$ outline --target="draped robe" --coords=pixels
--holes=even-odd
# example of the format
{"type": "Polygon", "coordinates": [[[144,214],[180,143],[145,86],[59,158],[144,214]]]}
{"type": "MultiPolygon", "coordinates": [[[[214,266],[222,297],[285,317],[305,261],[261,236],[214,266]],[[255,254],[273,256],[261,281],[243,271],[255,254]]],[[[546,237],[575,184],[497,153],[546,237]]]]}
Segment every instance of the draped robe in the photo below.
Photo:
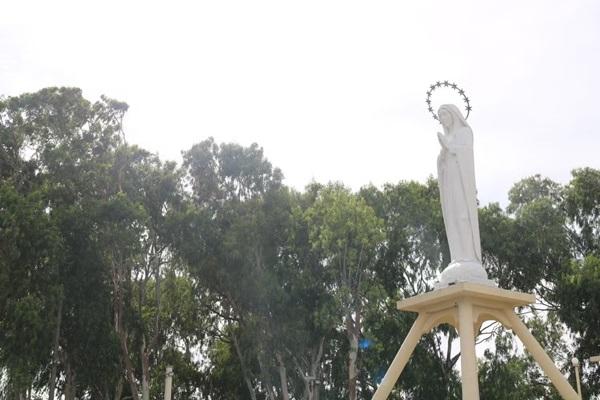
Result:
{"type": "Polygon", "coordinates": [[[451,255],[451,263],[468,261],[481,263],[481,252],[477,208],[475,177],[474,171],[473,136],[471,129],[466,126],[456,127],[456,123],[454,129],[443,136],[447,149],[443,146],[438,158],[438,181],[444,222],[451,255]]]}

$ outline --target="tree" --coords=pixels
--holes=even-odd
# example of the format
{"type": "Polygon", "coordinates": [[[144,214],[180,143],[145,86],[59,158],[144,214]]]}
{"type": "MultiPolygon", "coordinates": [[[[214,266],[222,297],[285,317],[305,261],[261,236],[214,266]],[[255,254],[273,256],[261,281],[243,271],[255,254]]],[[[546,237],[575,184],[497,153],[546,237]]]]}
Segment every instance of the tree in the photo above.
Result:
{"type": "MultiPolygon", "coordinates": [[[[51,315],[45,327],[53,341],[47,352],[39,351],[40,355],[51,353],[51,362],[39,368],[49,381],[49,398],[54,399],[56,386],[60,387],[67,399],[87,395],[119,397],[124,385],[118,366],[122,362],[128,374],[129,392],[136,399],[138,395],[138,371],[144,400],[149,398],[151,358],[156,356],[163,339],[160,324],[160,281],[165,265],[169,263],[169,221],[178,204],[180,179],[174,163],[161,163],[157,157],[124,143],[122,120],[128,105],[104,97],[93,104],[84,99],[79,89],[49,88],[39,92],[8,99],[0,104],[0,130],[3,140],[0,156],[8,174],[3,175],[3,182],[10,182],[17,191],[40,194],[40,207],[54,226],[60,239],[60,257],[54,257],[47,273],[47,286],[43,301],[50,304],[45,312],[51,315]],[[155,288],[153,318],[143,314],[148,284],[155,288]],[[136,357],[130,358],[129,346],[134,346],[136,357]]],[[[6,268],[15,271],[14,262],[6,268]]]]}
{"type": "Polygon", "coordinates": [[[570,261],[571,256],[567,226],[567,217],[563,209],[561,201],[562,187],[549,180],[536,176],[519,181],[509,193],[510,203],[505,213],[496,203],[486,206],[480,211],[482,247],[484,262],[492,278],[498,279],[501,287],[528,292],[535,290],[544,301],[549,308],[557,308],[552,299],[555,283],[570,261]]]}
{"type": "Polygon", "coordinates": [[[546,393],[544,382],[538,382],[541,378],[539,370],[535,366],[531,359],[519,353],[514,347],[512,335],[500,328],[495,335],[495,351],[486,350],[483,359],[480,363],[479,367],[480,395],[483,400],[500,400],[505,399],[526,400],[538,398],[545,398],[546,393]]]}
{"type": "MultiPolygon", "coordinates": [[[[388,184],[381,190],[371,187],[363,188],[360,193],[376,211],[378,216],[383,219],[385,228],[385,239],[379,251],[375,268],[386,293],[379,300],[378,312],[369,313],[365,324],[365,338],[363,342],[363,359],[367,367],[363,377],[363,385],[373,393],[415,319],[415,315],[397,311],[396,300],[428,291],[440,268],[448,264],[450,260],[441,212],[437,182],[430,178],[425,184],[414,182],[401,182],[394,185],[388,184]]],[[[460,398],[458,374],[453,369],[458,359],[453,350],[456,334],[452,328],[442,326],[423,337],[412,358],[400,378],[392,395],[398,398],[460,398]]]]}
{"type": "MultiPolygon", "coordinates": [[[[436,181],[390,183],[380,189],[369,185],[356,193],[340,184],[311,184],[299,193],[284,186],[282,172],[271,165],[258,145],[217,144],[210,138],[186,150],[181,168],[127,142],[121,125],[128,105],[105,97],[92,104],[75,88],[50,88],[0,100],[0,368],[5,399],[28,400],[46,391],[50,399],[150,399],[161,395],[166,365],[175,365],[175,399],[328,399],[370,397],[414,320],[414,315],[395,310],[396,300],[430,290],[438,271],[450,262],[436,181]]],[[[522,310],[533,333],[566,373],[572,352],[582,360],[597,353],[600,333],[597,292],[600,285],[600,171],[590,168],[574,170],[572,180],[564,186],[538,175],[518,181],[510,191],[507,209],[493,203],[479,209],[483,256],[488,272],[504,288],[535,292],[542,303],[522,310]],[[573,333],[572,344],[564,338],[573,333]]],[[[443,326],[424,336],[391,397],[397,399],[460,398],[454,330],[443,326]]],[[[508,333],[492,325],[496,351],[487,351],[480,364],[482,399],[557,397],[531,358],[520,352],[508,333]]],[[[597,367],[584,368],[584,395],[600,394],[597,367]]]]}
{"type": "Polygon", "coordinates": [[[361,198],[342,186],[333,184],[323,188],[319,193],[313,206],[305,212],[309,229],[309,236],[312,246],[324,255],[323,266],[327,268],[331,277],[332,287],[343,321],[344,331],[349,344],[347,367],[347,391],[349,399],[356,400],[357,394],[359,341],[362,334],[364,317],[373,298],[381,289],[377,283],[373,268],[377,251],[384,238],[382,220],[377,217],[373,209],[361,198]]]}
{"type": "Polygon", "coordinates": [[[38,378],[41,370],[49,363],[52,340],[52,323],[48,324],[47,315],[53,311],[53,300],[60,295],[52,280],[54,266],[60,256],[60,237],[54,224],[45,210],[44,195],[39,192],[33,192],[25,195],[19,194],[9,182],[3,182],[0,186],[0,365],[8,371],[8,378],[4,396],[9,399],[25,398],[25,393],[31,393],[33,385],[40,385],[38,378]]]}
{"type": "MultiPolygon", "coordinates": [[[[567,216],[567,227],[570,239],[572,259],[557,281],[557,289],[554,295],[554,301],[561,305],[557,313],[562,320],[576,335],[576,356],[583,360],[597,354],[600,347],[600,327],[597,323],[600,319],[598,289],[600,285],[600,209],[600,171],[591,167],[572,170],[572,179],[564,189],[563,208],[567,216]]],[[[598,373],[599,369],[597,365],[590,365],[589,373],[584,373],[584,396],[600,395],[600,379],[598,373]]]]}
{"type": "MultiPolygon", "coordinates": [[[[273,275],[280,251],[286,239],[285,231],[290,214],[286,191],[281,189],[281,173],[263,158],[262,150],[256,144],[246,148],[231,144],[217,145],[211,138],[194,146],[183,155],[187,184],[192,200],[182,222],[186,229],[180,232],[177,248],[180,255],[188,263],[195,279],[214,296],[215,302],[210,312],[217,316],[215,334],[222,339],[212,347],[220,350],[225,343],[233,346],[227,354],[236,354],[239,360],[241,376],[252,399],[259,389],[271,398],[275,397],[272,373],[272,356],[266,351],[274,340],[271,334],[271,297],[278,289],[273,275]],[[258,365],[258,371],[250,366],[258,365]]],[[[282,377],[280,389],[285,394],[287,377],[282,377]]]]}
{"type": "Polygon", "coordinates": [[[569,218],[575,255],[578,259],[590,255],[600,256],[600,170],[589,168],[572,170],[572,179],[565,189],[564,200],[564,207],[569,218]]]}
{"type": "MultiPolygon", "coordinates": [[[[120,120],[127,105],[105,98],[93,104],[82,98],[80,90],[68,88],[49,88],[37,92],[7,99],[0,104],[0,130],[2,134],[2,164],[8,168],[3,169],[3,182],[12,182],[17,190],[24,194],[37,193],[41,195],[40,206],[56,227],[60,241],[60,257],[53,259],[47,271],[48,286],[42,296],[52,305],[47,309],[46,328],[52,338],[51,346],[48,351],[52,358],[49,364],[49,398],[53,398],[60,364],[68,370],[68,365],[73,365],[73,352],[67,344],[64,327],[71,323],[85,323],[90,318],[95,321],[98,316],[93,313],[79,314],[64,305],[75,304],[79,307],[86,302],[86,297],[77,297],[77,282],[69,279],[74,271],[81,272],[80,268],[98,264],[81,262],[81,242],[76,243],[71,240],[75,232],[82,233],[81,229],[73,231],[72,227],[83,227],[83,221],[73,221],[71,217],[86,215],[78,211],[85,209],[86,199],[96,194],[102,182],[97,179],[107,156],[119,141],[120,120]]],[[[74,396],[74,374],[68,373],[64,389],[69,392],[68,398],[74,396]]],[[[18,264],[8,265],[9,271],[17,270],[18,264]]],[[[67,343],[74,344],[73,337],[67,343]]]]}

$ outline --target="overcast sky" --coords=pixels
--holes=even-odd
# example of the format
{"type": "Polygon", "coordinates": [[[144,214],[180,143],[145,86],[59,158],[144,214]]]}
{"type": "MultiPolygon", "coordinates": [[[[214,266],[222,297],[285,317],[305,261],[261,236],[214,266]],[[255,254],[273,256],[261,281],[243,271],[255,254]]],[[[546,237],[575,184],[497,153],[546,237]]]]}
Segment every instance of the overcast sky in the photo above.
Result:
{"type": "MultiPolygon", "coordinates": [[[[517,180],[535,173],[566,183],[573,168],[588,166],[600,169],[598,138],[600,73],[600,2],[591,0],[413,1],[253,1],[157,2],[105,1],[54,1],[34,2],[5,0],[0,13],[0,95],[16,95],[50,86],[78,86],[89,100],[97,100],[102,93],[130,104],[125,130],[128,140],[158,154],[163,158],[179,160],[181,151],[208,137],[248,145],[255,141],[263,147],[268,158],[283,170],[288,184],[300,189],[313,180],[321,181],[340,180],[356,189],[371,182],[377,185],[411,179],[422,181],[435,174],[439,126],[426,111],[425,91],[436,80],[456,81],[471,97],[473,110],[469,119],[475,138],[476,175],[481,203],[498,201],[505,205],[508,188],[517,180]]],[[[434,105],[446,100],[434,97],[434,105]]],[[[460,97],[450,97],[460,105],[460,97]]]]}

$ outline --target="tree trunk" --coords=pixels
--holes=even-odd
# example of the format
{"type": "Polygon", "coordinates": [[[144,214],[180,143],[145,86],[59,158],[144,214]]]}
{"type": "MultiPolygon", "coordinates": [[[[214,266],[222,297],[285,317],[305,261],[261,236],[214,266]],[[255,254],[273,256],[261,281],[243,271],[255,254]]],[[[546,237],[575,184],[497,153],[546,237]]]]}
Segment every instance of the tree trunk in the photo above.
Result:
{"type": "Polygon", "coordinates": [[[281,391],[282,396],[282,400],[288,400],[290,399],[289,395],[287,379],[287,375],[286,368],[281,355],[278,351],[276,354],[280,379],[281,391]]]}
{"type": "Polygon", "coordinates": [[[67,360],[65,368],[65,383],[64,396],[65,400],[75,400],[76,390],[76,376],[75,372],[71,367],[70,363],[67,360]]]}
{"type": "Polygon", "coordinates": [[[258,359],[259,367],[261,371],[262,378],[265,389],[267,393],[267,398],[270,400],[276,400],[277,396],[273,389],[273,384],[269,372],[270,372],[264,362],[264,359],[260,350],[258,354],[258,359]]]}
{"type": "Polygon", "coordinates": [[[348,400],[357,400],[357,377],[358,373],[356,365],[357,365],[358,351],[359,331],[356,326],[356,321],[353,321],[351,315],[347,315],[346,327],[346,331],[350,346],[348,357],[348,400]]]}
{"type": "Polygon", "coordinates": [[[247,387],[249,391],[250,396],[252,400],[256,400],[256,394],[254,389],[245,364],[238,341],[234,334],[232,334],[232,340],[237,354],[240,361],[240,365],[243,377],[247,387]]]}
{"type": "MultiPolygon", "coordinates": [[[[123,379],[121,376],[118,381],[117,385],[115,389],[115,393],[114,400],[121,400],[122,393],[123,389],[123,379]]],[[[108,397],[107,400],[109,400],[108,397]]]]}
{"type": "Polygon", "coordinates": [[[319,391],[321,372],[320,370],[325,338],[323,335],[319,341],[318,345],[311,350],[311,354],[303,360],[306,361],[302,366],[295,357],[292,357],[299,377],[301,377],[304,384],[304,390],[302,396],[303,400],[318,400],[319,396],[319,391]],[[305,372],[305,368],[309,370],[305,372]]]}
{"type": "Polygon", "coordinates": [[[150,396],[149,389],[149,384],[148,380],[146,376],[143,376],[142,379],[142,399],[145,400],[149,400],[150,396]]]}
{"type": "Polygon", "coordinates": [[[53,359],[49,377],[49,381],[48,385],[49,389],[48,400],[54,400],[55,395],[56,383],[57,370],[59,361],[59,342],[61,326],[62,317],[63,299],[62,295],[59,300],[57,316],[57,325],[54,333],[53,354],[53,359]]]}
{"type": "Polygon", "coordinates": [[[125,333],[119,332],[123,361],[124,361],[127,377],[128,382],[130,387],[132,399],[135,400],[139,400],[138,386],[135,380],[134,367],[129,356],[127,344],[127,339],[125,333]]]}
{"type": "Polygon", "coordinates": [[[149,385],[149,356],[148,352],[146,348],[145,338],[143,338],[142,341],[141,353],[142,371],[142,400],[150,400],[149,385]]]}
{"type": "Polygon", "coordinates": [[[323,354],[323,350],[325,338],[323,335],[320,340],[318,349],[311,359],[311,365],[310,370],[311,376],[315,378],[312,383],[309,393],[309,400],[318,400],[319,396],[319,383],[315,381],[320,378],[320,371],[321,359],[323,354]]]}
{"type": "Polygon", "coordinates": [[[123,296],[123,291],[121,285],[122,280],[121,277],[121,272],[119,266],[113,263],[112,270],[112,278],[114,294],[113,306],[114,310],[114,325],[115,331],[118,337],[121,351],[121,358],[125,367],[127,379],[130,387],[131,395],[133,400],[139,400],[139,396],[137,384],[135,380],[134,367],[130,358],[127,343],[127,333],[123,326],[124,301],[123,296]]]}
{"type": "Polygon", "coordinates": [[[358,353],[358,338],[355,334],[350,339],[350,348],[348,362],[348,380],[349,400],[356,400],[357,396],[357,377],[358,373],[356,368],[358,353]]]}

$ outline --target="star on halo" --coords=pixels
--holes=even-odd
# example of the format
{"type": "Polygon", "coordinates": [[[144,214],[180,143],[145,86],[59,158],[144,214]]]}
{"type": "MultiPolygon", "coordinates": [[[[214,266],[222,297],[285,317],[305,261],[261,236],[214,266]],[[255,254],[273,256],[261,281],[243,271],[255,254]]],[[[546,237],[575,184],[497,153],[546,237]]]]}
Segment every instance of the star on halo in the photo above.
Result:
{"type": "Polygon", "coordinates": [[[434,108],[432,105],[432,95],[434,91],[438,88],[445,87],[449,87],[454,90],[458,92],[461,97],[462,97],[465,104],[466,115],[465,118],[467,118],[472,110],[470,103],[470,99],[466,96],[465,91],[458,86],[455,82],[451,82],[447,80],[442,81],[437,81],[433,84],[429,86],[429,90],[426,92],[427,96],[425,101],[428,107],[428,111],[432,114],[432,116],[435,120],[439,121],[439,116],[434,112],[434,108]]]}

